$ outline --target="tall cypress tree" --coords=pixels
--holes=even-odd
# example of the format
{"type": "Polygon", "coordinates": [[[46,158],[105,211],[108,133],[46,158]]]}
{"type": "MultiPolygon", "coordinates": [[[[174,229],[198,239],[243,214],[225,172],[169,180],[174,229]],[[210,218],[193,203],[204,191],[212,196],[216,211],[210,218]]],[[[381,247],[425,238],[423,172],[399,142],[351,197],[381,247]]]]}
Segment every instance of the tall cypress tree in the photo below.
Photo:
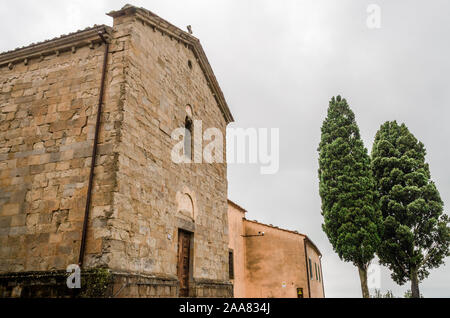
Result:
{"type": "Polygon", "coordinates": [[[322,199],[322,214],[324,218],[323,230],[327,235],[334,249],[342,260],[353,263],[359,270],[363,298],[370,298],[367,282],[367,270],[380,242],[379,234],[381,217],[377,202],[377,196],[375,190],[375,182],[372,175],[368,153],[361,139],[359,129],[356,122],[355,117],[346,100],[339,97],[333,97],[329,105],[328,114],[322,126],[322,135],[319,150],[319,167],[320,195],[322,199]]]}
{"type": "Polygon", "coordinates": [[[394,281],[401,285],[410,280],[411,284],[412,298],[420,298],[419,282],[429,276],[429,269],[436,268],[443,264],[445,256],[449,256],[450,230],[448,226],[449,220],[448,216],[443,213],[443,204],[436,186],[431,180],[429,167],[425,160],[426,151],[424,145],[415,138],[404,124],[398,125],[396,121],[383,124],[377,133],[372,151],[372,168],[380,197],[380,205],[383,217],[382,241],[378,253],[381,263],[389,267],[394,281]]]}

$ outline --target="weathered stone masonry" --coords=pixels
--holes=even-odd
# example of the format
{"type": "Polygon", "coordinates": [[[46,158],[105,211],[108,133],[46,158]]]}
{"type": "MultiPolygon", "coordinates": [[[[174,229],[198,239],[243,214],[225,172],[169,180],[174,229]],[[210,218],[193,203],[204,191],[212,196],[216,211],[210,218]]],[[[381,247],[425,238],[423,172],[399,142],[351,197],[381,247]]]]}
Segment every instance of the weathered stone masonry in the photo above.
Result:
{"type": "Polygon", "coordinates": [[[171,160],[171,151],[176,142],[170,138],[171,131],[184,125],[187,105],[191,107],[194,119],[202,120],[204,130],[211,127],[219,128],[225,136],[227,124],[233,120],[221,91],[198,40],[144,9],[128,6],[110,14],[114,19],[114,27],[98,26],[66,36],[0,55],[0,296],[67,296],[63,272],[69,264],[76,264],[79,252],[94,134],[104,49],[97,32],[103,32],[110,43],[99,143],[88,229],[84,269],[107,268],[109,274],[103,295],[122,297],[177,297],[179,287],[177,272],[178,234],[179,229],[192,233],[191,263],[189,296],[221,297],[233,295],[228,276],[227,164],[176,165],[171,160]]]}

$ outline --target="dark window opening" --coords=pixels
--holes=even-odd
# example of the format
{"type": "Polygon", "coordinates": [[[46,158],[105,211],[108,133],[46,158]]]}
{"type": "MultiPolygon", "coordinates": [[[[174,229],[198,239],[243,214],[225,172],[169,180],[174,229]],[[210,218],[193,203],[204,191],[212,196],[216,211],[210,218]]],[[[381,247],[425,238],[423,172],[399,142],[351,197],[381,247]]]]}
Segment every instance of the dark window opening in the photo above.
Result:
{"type": "Polygon", "coordinates": [[[191,118],[187,117],[186,116],[185,127],[184,146],[184,154],[186,158],[192,159],[192,144],[193,136],[192,138],[193,128],[193,124],[191,118]]]}
{"type": "Polygon", "coordinates": [[[229,251],[229,279],[234,279],[234,255],[233,251],[229,251]]]}
{"type": "Polygon", "coordinates": [[[317,265],[318,269],[318,279],[320,283],[321,281],[321,276],[320,265],[321,264],[317,265]]]}
{"type": "Polygon", "coordinates": [[[313,277],[312,264],[312,262],[310,258],[309,257],[309,267],[310,271],[309,269],[310,273],[310,278],[312,281],[313,277]]]}
{"type": "Polygon", "coordinates": [[[316,280],[319,280],[318,275],[318,270],[317,263],[315,263],[315,270],[316,276],[316,280]]]}

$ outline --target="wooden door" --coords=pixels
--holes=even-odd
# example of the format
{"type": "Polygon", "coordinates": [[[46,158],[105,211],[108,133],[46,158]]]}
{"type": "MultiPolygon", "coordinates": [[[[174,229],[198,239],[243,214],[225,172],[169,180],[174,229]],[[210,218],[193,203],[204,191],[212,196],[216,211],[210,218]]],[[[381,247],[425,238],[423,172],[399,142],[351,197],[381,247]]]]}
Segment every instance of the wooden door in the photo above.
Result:
{"type": "Polygon", "coordinates": [[[178,250],[178,276],[180,284],[180,290],[179,297],[188,297],[189,295],[190,261],[190,253],[191,237],[190,233],[181,230],[179,231],[178,250]]]}

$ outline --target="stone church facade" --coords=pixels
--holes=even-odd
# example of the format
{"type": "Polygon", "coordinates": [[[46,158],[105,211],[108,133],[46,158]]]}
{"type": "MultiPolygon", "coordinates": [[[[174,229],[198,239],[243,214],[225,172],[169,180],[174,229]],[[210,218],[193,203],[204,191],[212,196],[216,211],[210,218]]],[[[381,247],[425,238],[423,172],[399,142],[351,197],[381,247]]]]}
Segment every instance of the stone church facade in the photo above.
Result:
{"type": "Polygon", "coordinates": [[[48,41],[0,54],[0,297],[62,297],[80,293],[91,296],[132,297],[231,297],[234,290],[229,278],[227,195],[227,167],[225,163],[203,164],[174,164],[171,159],[171,150],[177,142],[170,137],[174,129],[186,126],[186,121],[201,120],[204,128],[217,127],[225,136],[227,126],[233,119],[222,92],[198,39],[174,26],[147,10],[127,5],[119,11],[108,13],[114,20],[113,27],[96,26],[48,41]],[[96,286],[91,290],[69,291],[66,286],[66,267],[72,264],[81,264],[83,286],[96,286]],[[96,165],[92,171],[93,157],[96,165]]]}

